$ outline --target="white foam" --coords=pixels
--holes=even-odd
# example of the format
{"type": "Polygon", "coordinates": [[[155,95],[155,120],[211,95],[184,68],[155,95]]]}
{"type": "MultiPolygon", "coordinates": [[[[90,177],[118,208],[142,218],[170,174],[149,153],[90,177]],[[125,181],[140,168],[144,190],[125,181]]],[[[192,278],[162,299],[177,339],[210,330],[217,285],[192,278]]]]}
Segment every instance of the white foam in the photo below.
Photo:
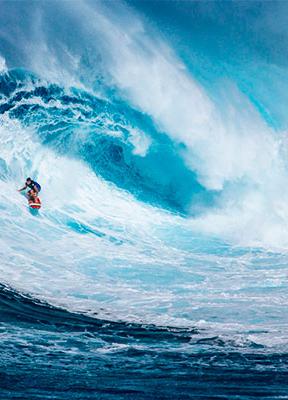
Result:
{"type": "Polygon", "coordinates": [[[221,109],[216,105],[188,71],[173,49],[162,40],[159,34],[130,9],[118,2],[115,11],[100,2],[94,3],[76,1],[70,4],[59,3],[50,8],[49,4],[39,2],[30,16],[32,26],[33,40],[27,40],[28,31],[21,35],[20,48],[29,53],[30,67],[46,79],[70,86],[84,87],[91,92],[99,77],[109,86],[115,85],[123,96],[136,107],[151,116],[159,130],[163,131],[172,138],[174,142],[184,145],[182,155],[187,165],[196,172],[201,183],[209,189],[220,190],[229,182],[246,178],[256,185],[263,175],[277,164],[277,142],[268,128],[244,96],[230,82],[223,82],[221,109]],[[58,27],[51,31],[51,12],[61,19],[61,27],[58,19],[52,22],[58,27]],[[65,28],[70,34],[64,34],[65,28]]]}
{"type": "Polygon", "coordinates": [[[0,58],[0,73],[7,72],[7,67],[5,57],[4,59],[1,55],[0,58]]]}
{"type": "Polygon", "coordinates": [[[6,118],[1,127],[1,158],[6,161],[10,173],[7,181],[0,180],[1,234],[0,242],[1,280],[24,292],[68,309],[92,314],[96,312],[103,318],[182,326],[198,326],[219,333],[224,337],[234,335],[239,342],[246,340],[245,332],[259,329],[266,330],[265,334],[251,334],[251,339],[259,343],[273,344],[270,333],[270,327],[281,343],[285,345],[284,335],[287,318],[287,300],[283,292],[286,279],[286,256],[271,254],[265,252],[254,255],[249,249],[245,251],[231,248],[227,254],[217,250],[223,243],[215,243],[207,237],[202,238],[203,243],[199,245],[200,237],[191,230],[190,222],[140,203],[128,193],[121,191],[99,178],[85,165],[79,161],[57,156],[50,150],[40,145],[33,130],[23,129],[20,124],[6,118]],[[34,217],[29,213],[25,198],[15,192],[30,171],[37,171],[37,178],[42,185],[41,198],[43,206],[38,217],[34,217]],[[279,321],[273,320],[276,314],[279,321]],[[256,263],[262,258],[261,264],[256,263]]]}

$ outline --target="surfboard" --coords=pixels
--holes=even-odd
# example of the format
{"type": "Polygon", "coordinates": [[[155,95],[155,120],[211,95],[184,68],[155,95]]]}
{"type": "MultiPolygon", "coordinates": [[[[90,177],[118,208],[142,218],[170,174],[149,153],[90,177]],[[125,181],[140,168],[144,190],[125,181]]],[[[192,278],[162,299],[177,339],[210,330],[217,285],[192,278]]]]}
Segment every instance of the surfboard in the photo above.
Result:
{"type": "Polygon", "coordinates": [[[41,203],[29,203],[29,207],[35,209],[40,209],[41,207],[41,203]]]}

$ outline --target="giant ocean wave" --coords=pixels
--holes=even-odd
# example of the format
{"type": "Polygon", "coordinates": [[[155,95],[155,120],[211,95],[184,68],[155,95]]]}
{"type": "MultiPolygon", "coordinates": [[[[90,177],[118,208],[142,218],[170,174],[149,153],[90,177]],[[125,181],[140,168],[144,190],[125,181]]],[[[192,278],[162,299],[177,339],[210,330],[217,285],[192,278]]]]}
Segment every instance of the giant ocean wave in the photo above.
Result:
{"type": "MultiPolygon", "coordinates": [[[[279,33],[269,18],[270,5],[261,3],[165,3],[166,11],[162,13],[158,2],[37,2],[5,2],[1,2],[0,57],[0,192],[1,318],[5,343],[1,365],[9,371],[0,378],[7,399],[17,375],[10,360],[14,357],[19,368],[25,361],[24,347],[31,358],[26,366],[38,374],[39,388],[23,374],[23,382],[16,385],[14,394],[22,398],[25,385],[29,388],[29,396],[45,395],[45,364],[55,356],[55,372],[67,365],[67,375],[57,387],[54,398],[65,398],[65,391],[71,389],[75,398],[93,398],[94,391],[105,398],[181,398],[206,393],[209,399],[214,395],[275,396],[284,394],[287,369],[287,304],[288,216],[286,120],[280,88],[287,80],[281,54],[275,53],[273,42],[279,33]],[[26,200],[16,192],[28,175],[41,182],[43,207],[38,215],[32,215],[26,207],[26,200]],[[153,386],[145,397],[145,383],[148,377],[167,386],[178,377],[183,383],[172,393],[153,386]],[[79,387],[72,382],[77,373],[71,365],[79,360],[86,366],[78,373],[79,387]],[[221,368],[232,378],[227,386],[217,383],[221,368]],[[118,376],[117,387],[112,390],[108,383],[111,370],[118,376]],[[95,367],[106,383],[94,387],[95,367]],[[279,103],[278,108],[267,94],[266,82],[279,103]],[[120,381],[127,372],[134,374],[132,381],[120,381]],[[259,23],[247,29],[260,11],[259,23]],[[254,35],[265,26],[267,34],[254,35]],[[200,377],[199,385],[186,384],[200,377]],[[278,385],[272,382],[277,374],[278,385]]],[[[274,12],[282,16],[284,4],[277,3],[274,12]]],[[[58,374],[49,373],[48,391],[58,374]]]]}

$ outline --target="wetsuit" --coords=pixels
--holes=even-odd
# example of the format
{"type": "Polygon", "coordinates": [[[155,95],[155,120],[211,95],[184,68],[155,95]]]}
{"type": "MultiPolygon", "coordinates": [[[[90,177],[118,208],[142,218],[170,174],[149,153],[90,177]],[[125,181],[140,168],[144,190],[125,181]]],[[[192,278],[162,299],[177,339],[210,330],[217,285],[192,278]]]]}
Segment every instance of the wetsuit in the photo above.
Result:
{"type": "Polygon", "coordinates": [[[27,187],[29,187],[29,188],[37,191],[38,192],[42,191],[41,190],[41,188],[40,184],[35,181],[32,180],[30,184],[28,185],[27,183],[27,187]]]}

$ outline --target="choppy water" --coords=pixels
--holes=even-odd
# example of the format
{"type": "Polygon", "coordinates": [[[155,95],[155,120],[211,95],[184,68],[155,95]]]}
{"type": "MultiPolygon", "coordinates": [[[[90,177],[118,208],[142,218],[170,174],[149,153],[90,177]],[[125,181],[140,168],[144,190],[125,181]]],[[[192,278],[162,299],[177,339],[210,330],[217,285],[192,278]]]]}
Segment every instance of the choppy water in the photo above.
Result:
{"type": "Polygon", "coordinates": [[[288,398],[287,369],[288,365],[287,268],[288,255],[287,130],[287,90],[287,5],[283,2],[181,2],[1,1],[0,24],[0,266],[1,276],[0,299],[0,399],[280,399],[288,398]],[[35,214],[28,210],[25,197],[16,192],[29,175],[41,183],[42,210],[35,214]]]}

